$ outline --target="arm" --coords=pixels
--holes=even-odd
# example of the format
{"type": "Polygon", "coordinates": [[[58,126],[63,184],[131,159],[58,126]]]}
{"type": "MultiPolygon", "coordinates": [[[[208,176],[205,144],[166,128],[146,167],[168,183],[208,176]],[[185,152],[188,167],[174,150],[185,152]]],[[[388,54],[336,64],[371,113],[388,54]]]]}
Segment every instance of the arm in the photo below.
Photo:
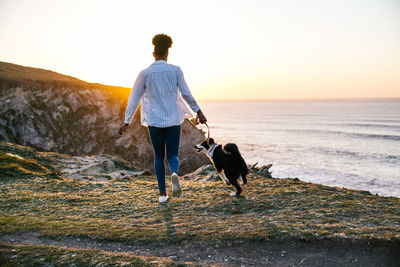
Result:
{"type": "Polygon", "coordinates": [[[201,123],[205,123],[208,121],[207,120],[191,93],[184,78],[183,71],[179,68],[178,67],[177,74],[178,86],[183,98],[188,104],[194,112],[196,112],[199,118],[200,122],[201,123]]]}
{"type": "Polygon", "coordinates": [[[190,107],[194,112],[198,112],[200,109],[197,103],[193,97],[186,83],[182,70],[179,68],[178,67],[177,74],[177,78],[178,86],[183,98],[187,102],[190,107]]]}
{"type": "Polygon", "coordinates": [[[135,112],[140,102],[140,100],[144,92],[145,88],[145,78],[142,71],[138,76],[131,91],[126,110],[125,115],[125,124],[120,128],[119,133],[120,135],[124,134],[127,128],[130,123],[135,112]]]}

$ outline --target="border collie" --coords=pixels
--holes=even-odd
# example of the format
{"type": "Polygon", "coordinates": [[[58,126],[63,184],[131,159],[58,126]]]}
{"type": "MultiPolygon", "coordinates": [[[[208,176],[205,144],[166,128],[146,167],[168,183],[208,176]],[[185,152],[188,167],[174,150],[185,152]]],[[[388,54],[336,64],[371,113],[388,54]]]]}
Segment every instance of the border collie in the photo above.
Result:
{"type": "Polygon", "coordinates": [[[236,192],[229,195],[234,196],[239,196],[242,191],[241,187],[239,186],[238,179],[241,177],[245,185],[247,182],[246,176],[248,173],[248,168],[238,149],[237,145],[232,143],[228,143],[223,147],[215,142],[211,137],[207,143],[207,139],[200,144],[194,146],[197,150],[197,152],[204,152],[209,158],[222,180],[228,185],[232,184],[236,188],[236,192]]]}

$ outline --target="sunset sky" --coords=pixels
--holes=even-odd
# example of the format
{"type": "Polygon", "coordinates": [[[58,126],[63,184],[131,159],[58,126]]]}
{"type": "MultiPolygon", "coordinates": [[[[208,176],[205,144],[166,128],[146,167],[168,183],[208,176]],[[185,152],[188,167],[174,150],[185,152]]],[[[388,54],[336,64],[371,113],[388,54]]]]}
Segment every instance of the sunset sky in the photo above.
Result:
{"type": "Polygon", "coordinates": [[[400,97],[400,0],[332,0],[276,1],[256,0],[172,1],[162,0],[128,1],[40,0],[0,0],[0,61],[47,69],[79,78],[91,82],[131,87],[138,73],[153,62],[151,38],[157,33],[166,33],[172,37],[173,43],[168,61],[181,67],[191,91],[197,99],[272,99],[400,97]]]}

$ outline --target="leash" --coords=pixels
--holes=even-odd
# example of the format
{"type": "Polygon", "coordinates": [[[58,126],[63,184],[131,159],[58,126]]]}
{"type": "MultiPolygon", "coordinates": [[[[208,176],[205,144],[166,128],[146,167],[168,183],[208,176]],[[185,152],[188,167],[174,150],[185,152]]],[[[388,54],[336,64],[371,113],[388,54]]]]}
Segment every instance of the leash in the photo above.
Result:
{"type": "Polygon", "coordinates": [[[208,130],[207,141],[207,145],[209,145],[210,137],[210,129],[207,123],[205,121],[205,125],[206,125],[208,130]]]}
{"type": "MultiPolygon", "coordinates": [[[[190,119],[190,120],[194,126],[197,126],[199,123],[200,125],[198,115],[196,115],[196,118],[194,118],[190,119]]],[[[209,146],[210,134],[210,128],[206,122],[203,124],[205,124],[208,130],[207,139],[207,143],[209,146]]]]}

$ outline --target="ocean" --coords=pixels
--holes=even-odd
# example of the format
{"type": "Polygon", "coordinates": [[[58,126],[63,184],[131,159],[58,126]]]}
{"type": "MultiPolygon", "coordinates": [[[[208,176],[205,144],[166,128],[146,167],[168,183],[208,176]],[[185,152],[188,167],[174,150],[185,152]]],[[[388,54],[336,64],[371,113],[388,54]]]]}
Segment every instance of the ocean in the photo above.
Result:
{"type": "MultiPolygon", "coordinates": [[[[369,191],[374,194],[400,197],[400,99],[388,99],[386,100],[362,100],[274,101],[204,101],[199,103],[208,120],[211,131],[211,136],[219,143],[224,144],[230,142],[236,143],[247,163],[252,164],[258,162],[258,166],[271,163],[273,177],[282,178],[298,178],[303,181],[369,191]]],[[[200,125],[202,129],[206,131],[206,126],[200,125]]]]}

